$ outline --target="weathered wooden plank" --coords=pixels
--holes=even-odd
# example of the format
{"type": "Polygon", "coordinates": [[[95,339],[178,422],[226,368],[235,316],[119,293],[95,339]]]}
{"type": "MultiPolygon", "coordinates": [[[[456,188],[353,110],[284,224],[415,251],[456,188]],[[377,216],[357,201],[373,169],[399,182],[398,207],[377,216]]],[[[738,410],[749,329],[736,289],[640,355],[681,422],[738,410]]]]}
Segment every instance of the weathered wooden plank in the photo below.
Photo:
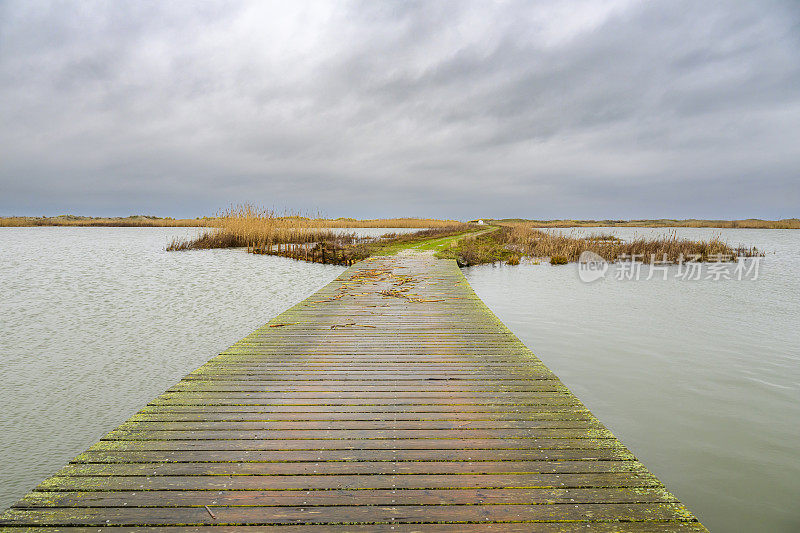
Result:
{"type": "MultiPolygon", "coordinates": [[[[234,392],[279,393],[288,394],[312,392],[316,394],[339,393],[385,394],[408,393],[466,394],[479,393],[522,393],[555,392],[567,393],[567,389],[556,380],[540,380],[521,385],[516,381],[510,383],[499,382],[492,387],[485,382],[473,383],[461,381],[452,381],[442,379],[409,383],[405,382],[386,381],[382,384],[376,384],[375,380],[369,380],[329,383],[325,381],[262,381],[250,380],[224,381],[188,381],[169,389],[165,394],[183,393],[234,392]]],[[[485,380],[492,380],[488,376],[485,380]]]]}
{"type": "Polygon", "coordinates": [[[89,449],[91,450],[280,450],[369,449],[437,449],[452,450],[491,449],[594,449],[620,446],[620,442],[611,437],[596,439],[530,438],[517,439],[467,439],[463,438],[443,439],[408,439],[399,441],[391,438],[359,439],[319,439],[241,440],[223,439],[211,440],[181,439],[171,440],[101,440],[89,449]]]}
{"type": "Polygon", "coordinates": [[[506,372],[513,374],[527,372],[533,374],[552,374],[548,368],[542,364],[531,361],[530,365],[523,368],[519,366],[519,359],[491,362],[484,360],[469,361],[465,356],[452,360],[439,359],[435,362],[415,360],[400,362],[401,356],[396,355],[385,361],[379,361],[374,358],[361,360],[357,363],[345,363],[339,358],[323,361],[318,356],[305,360],[300,356],[295,356],[297,360],[279,361],[277,356],[265,357],[258,363],[245,361],[244,356],[240,355],[223,362],[215,358],[192,372],[186,377],[202,376],[208,373],[246,373],[250,372],[279,373],[301,372],[311,374],[333,374],[355,372],[386,377],[386,372],[397,373],[417,373],[469,375],[473,372],[491,372],[499,374],[506,372]]]}
{"type": "Polygon", "coordinates": [[[432,404],[411,405],[407,404],[359,405],[315,405],[311,406],[299,405],[231,405],[227,406],[205,405],[163,405],[151,404],[144,407],[138,414],[145,415],[152,413],[268,413],[272,414],[317,413],[323,414],[334,413],[383,413],[393,416],[409,414],[418,414],[422,417],[432,414],[446,414],[479,413],[522,414],[534,416],[539,413],[574,412],[589,412],[584,406],[578,402],[561,403],[517,404],[480,404],[470,407],[462,405],[432,404]]]}
{"type": "Polygon", "coordinates": [[[512,401],[518,399],[529,400],[534,399],[548,401],[570,396],[566,389],[548,387],[544,390],[505,391],[500,389],[491,391],[477,390],[439,390],[381,391],[376,390],[366,391],[347,391],[327,390],[301,391],[288,389],[281,391],[265,391],[257,389],[250,390],[244,384],[239,390],[225,391],[172,391],[161,394],[157,399],[165,401],[196,400],[208,401],[237,399],[280,400],[288,398],[299,400],[306,399],[332,399],[336,400],[357,399],[378,400],[386,398],[399,401],[408,400],[445,400],[453,403],[490,398],[512,401]]]}
{"type": "Polygon", "coordinates": [[[180,421],[147,421],[137,420],[129,421],[119,426],[118,430],[141,431],[227,431],[273,430],[278,431],[301,430],[340,431],[355,430],[406,430],[411,431],[448,430],[515,429],[582,429],[603,427],[596,419],[585,418],[581,419],[563,419],[549,420],[535,419],[515,421],[479,420],[446,420],[424,421],[419,420],[361,421],[338,420],[334,421],[180,421]]]}
{"type": "Polygon", "coordinates": [[[444,474],[432,475],[418,474],[396,475],[375,474],[353,475],[241,476],[198,475],[192,476],[54,476],[40,483],[38,490],[63,491],[129,491],[152,490],[274,490],[369,489],[426,489],[449,488],[547,488],[656,487],[661,485],[652,474],[641,472],[612,472],[614,473],[506,474],[444,474]]]}
{"type": "Polygon", "coordinates": [[[521,522],[560,521],[641,521],[692,520],[691,515],[679,503],[614,504],[595,504],[503,505],[433,505],[417,506],[411,505],[365,506],[361,505],[290,507],[213,507],[214,518],[204,507],[165,507],[149,508],[145,513],[140,509],[123,507],[58,509],[12,509],[0,519],[0,524],[11,523],[26,525],[89,525],[94,526],[117,525],[156,525],[167,524],[204,525],[242,523],[253,525],[304,524],[442,523],[521,522]]]}
{"type": "Polygon", "coordinates": [[[382,406],[390,408],[395,405],[401,409],[407,405],[409,409],[415,407],[423,407],[438,408],[444,406],[452,406],[461,410],[467,410],[471,408],[480,409],[488,407],[493,407],[509,409],[515,408],[524,409],[529,407],[536,408],[547,406],[581,407],[579,402],[567,395],[547,399],[525,398],[518,400],[505,401],[498,399],[473,400],[465,399],[421,399],[417,400],[401,398],[394,400],[390,398],[353,398],[349,399],[283,398],[264,399],[260,398],[239,398],[223,399],[181,398],[156,400],[149,405],[154,407],[187,406],[217,406],[221,407],[236,406],[266,407],[275,406],[287,407],[334,406],[347,407],[382,406]]]}
{"type": "Polygon", "coordinates": [[[131,418],[129,422],[182,422],[247,421],[273,422],[284,421],[405,421],[430,422],[439,420],[448,421],[516,421],[541,420],[589,420],[594,419],[587,410],[556,410],[520,412],[477,412],[473,411],[461,412],[371,412],[346,411],[342,412],[286,412],[278,411],[254,412],[204,411],[200,412],[188,411],[153,411],[141,412],[131,418]]]}
{"type": "Polygon", "coordinates": [[[401,429],[391,430],[350,430],[336,429],[314,430],[253,430],[249,431],[227,430],[223,435],[220,431],[206,430],[171,430],[167,431],[150,429],[140,431],[120,429],[108,433],[102,440],[217,440],[221,439],[237,440],[346,439],[393,439],[397,440],[416,439],[428,440],[450,438],[476,439],[551,438],[612,438],[613,436],[608,430],[600,428],[567,429],[557,428],[515,429],[475,429],[465,428],[449,430],[405,430],[401,429]]]}
{"type": "Polygon", "coordinates": [[[38,487],[0,517],[2,530],[144,531],[261,531],[290,526],[293,532],[322,531],[705,531],[662,485],[476,297],[453,262],[437,261],[423,255],[364,260],[307,300],[295,306],[187,376],[38,487]]]}
{"type": "Polygon", "coordinates": [[[332,378],[326,375],[282,377],[274,374],[210,374],[198,378],[186,379],[172,387],[167,391],[216,390],[229,390],[225,388],[216,389],[211,387],[223,387],[240,386],[236,390],[251,388],[258,390],[286,389],[331,390],[331,391],[353,389],[360,391],[381,390],[413,391],[426,390],[432,386],[447,391],[475,391],[514,390],[535,392],[537,390],[566,390],[559,380],[538,375],[530,376],[516,376],[512,379],[498,379],[490,375],[484,375],[483,379],[475,380],[441,376],[421,375],[415,378],[395,379],[383,379],[362,375],[356,376],[338,375],[332,378]],[[498,383],[489,383],[490,379],[498,383]]]}
{"type": "Polygon", "coordinates": [[[57,472],[57,476],[260,476],[291,476],[316,474],[321,475],[337,474],[348,475],[370,474],[379,475],[434,474],[494,474],[498,473],[523,474],[648,472],[638,461],[476,461],[375,461],[356,461],[276,462],[207,463],[199,462],[165,463],[77,464],[69,464],[57,472]]]}
{"type": "MultiPolygon", "coordinates": [[[[473,532],[530,533],[533,529],[539,533],[607,533],[632,532],[641,533],[708,532],[699,522],[681,522],[677,521],[657,522],[652,521],[642,522],[610,522],[587,521],[582,522],[491,523],[425,524],[359,524],[337,525],[330,524],[320,525],[292,525],[291,533],[354,532],[396,533],[451,532],[473,532]]],[[[250,533],[266,531],[286,531],[286,525],[271,526],[267,525],[250,526],[246,525],[178,526],[109,526],[98,527],[66,526],[57,527],[59,532],[76,533],[206,533],[250,533]]],[[[42,531],[41,527],[3,527],[4,532],[25,532],[42,531]]]]}
{"type": "Polygon", "coordinates": [[[462,449],[455,450],[431,449],[415,450],[411,449],[335,450],[215,450],[176,451],[88,450],[75,458],[72,463],[148,463],[171,462],[265,462],[366,461],[558,461],[581,460],[592,461],[615,460],[633,460],[633,455],[622,446],[611,448],[569,449],[554,450],[495,449],[473,449],[467,453],[462,449]]]}
{"type": "Polygon", "coordinates": [[[305,491],[300,495],[295,491],[242,491],[230,490],[213,492],[197,491],[97,492],[32,492],[14,505],[19,508],[56,507],[121,507],[133,504],[140,507],[168,507],[214,505],[225,506],[258,505],[282,506],[301,505],[419,505],[519,504],[590,503],[668,503],[677,501],[675,497],[663,488],[624,489],[617,488],[565,489],[472,489],[396,490],[375,489],[371,490],[325,490],[305,491]]]}
{"type": "Polygon", "coordinates": [[[259,371],[283,373],[296,371],[311,373],[337,373],[353,371],[384,376],[388,373],[404,373],[427,372],[438,374],[453,372],[469,375],[473,371],[489,371],[519,373],[526,372],[551,374],[550,370],[540,362],[525,358],[530,364],[523,367],[519,366],[522,359],[503,359],[498,357],[492,361],[481,359],[470,361],[465,354],[456,359],[416,360],[403,360],[400,354],[395,354],[383,361],[373,357],[355,362],[348,363],[339,358],[326,358],[316,355],[312,358],[305,359],[300,354],[282,362],[278,356],[264,356],[257,362],[248,362],[244,355],[231,356],[225,359],[221,356],[216,357],[186,376],[201,376],[207,372],[234,372],[259,371]]]}

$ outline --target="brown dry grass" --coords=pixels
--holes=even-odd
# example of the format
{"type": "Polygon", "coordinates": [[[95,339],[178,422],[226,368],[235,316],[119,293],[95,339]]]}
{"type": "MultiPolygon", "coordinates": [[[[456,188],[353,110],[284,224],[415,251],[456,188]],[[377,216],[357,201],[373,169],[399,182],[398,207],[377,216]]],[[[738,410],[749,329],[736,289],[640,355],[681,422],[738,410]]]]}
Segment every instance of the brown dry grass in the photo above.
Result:
{"type": "Polygon", "coordinates": [[[532,228],[519,224],[511,226],[504,226],[499,230],[474,239],[462,241],[451,253],[463,266],[504,260],[515,255],[537,258],[549,257],[557,260],[551,262],[558,264],[577,260],[583,251],[592,251],[608,261],[614,261],[633,258],[644,262],[663,261],[675,263],[681,259],[701,261],[733,260],[739,257],[750,257],[763,254],[754,247],[732,247],[719,238],[702,241],[695,241],[678,237],[675,231],[664,237],[652,239],[642,237],[627,241],[620,240],[611,236],[576,236],[532,228]]]}
{"type": "Polygon", "coordinates": [[[325,243],[335,251],[360,241],[354,234],[331,231],[337,228],[408,228],[417,227],[426,228],[449,229],[460,223],[441,220],[412,218],[359,220],[348,218],[329,219],[308,217],[292,214],[279,214],[274,210],[248,205],[233,206],[210,221],[213,228],[194,239],[175,239],[167,249],[171,251],[194,249],[245,247],[257,253],[302,253],[306,256],[306,250],[297,247],[317,243],[325,243]]]}
{"type": "Polygon", "coordinates": [[[428,243],[443,238],[458,235],[476,230],[474,226],[466,224],[456,224],[426,229],[411,233],[399,234],[385,234],[378,238],[358,238],[354,236],[344,236],[338,235],[332,239],[323,239],[311,246],[304,246],[284,245],[265,253],[287,257],[300,260],[333,264],[348,265],[374,255],[390,255],[419,244],[428,243]]]}
{"type": "Polygon", "coordinates": [[[176,219],[169,217],[163,218],[144,215],[135,215],[127,217],[91,217],[71,215],[62,215],[54,217],[0,217],[0,227],[61,226],[178,227],[217,227],[225,230],[235,225],[240,230],[243,222],[253,227],[285,228],[296,227],[331,228],[432,228],[449,226],[460,223],[456,221],[412,217],[375,219],[336,218],[310,217],[288,214],[279,215],[272,210],[263,209],[249,205],[232,207],[213,217],[205,217],[193,219],[176,219]]]}
{"type": "Polygon", "coordinates": [[[246,247],[254,251],[269,252],[274,245],[287,244],[303,244],[335,239],[337,233],[323,228],[314,219],[298,216],[279,216],[272,210],[248,205],[232,206],[213,219],[214,228],[194,239],[175,239],[166,250],[174,251],[181,250],[238,247],[246,247]]]}
{"type": "Polygon", "coordinates": [[[552,220],[536,220],[506,219],[492,221],[501,225],[509,225],[522,224],[529,227],[540,228],[594,227],[682,227],[705,228],[742,228],[765,229],[800,229],[800,219],[793,218],[791,219],[772,220],[752,219],[728,220],[674,219],[610,220],[572,220],[568,219],[552,220]]]}
{"type": "Polygon", "coordinates": [[[333,228],[435,228],[446,227],[461,224],[459,221],[443,219],[415,218],[407,218],[360,219],[348,218],[342,218],[330,219],[320,218],[308,219],[314,227],[333,228]]]}

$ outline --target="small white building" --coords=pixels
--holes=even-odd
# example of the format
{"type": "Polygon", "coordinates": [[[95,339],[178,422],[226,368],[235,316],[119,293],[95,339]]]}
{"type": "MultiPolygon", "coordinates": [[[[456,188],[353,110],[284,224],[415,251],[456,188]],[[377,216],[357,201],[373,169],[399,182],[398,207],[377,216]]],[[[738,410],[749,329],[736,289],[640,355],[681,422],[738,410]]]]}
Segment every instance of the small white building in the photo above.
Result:
{"type": "Polygon", "coordinates": [[[484,220],[481,219],[477,221],[477,224],[480,225],[485,225],[485,224],[484,220]]]}

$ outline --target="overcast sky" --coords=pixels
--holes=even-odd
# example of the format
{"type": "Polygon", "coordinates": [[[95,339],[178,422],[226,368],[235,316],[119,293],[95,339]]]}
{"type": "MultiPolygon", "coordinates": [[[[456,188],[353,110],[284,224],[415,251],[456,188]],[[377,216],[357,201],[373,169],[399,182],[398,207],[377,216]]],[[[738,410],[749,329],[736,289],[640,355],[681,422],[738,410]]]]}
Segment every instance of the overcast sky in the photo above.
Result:
{"type": "Polygon", "coordinates": [[[796,0],[531,1],[323,2],[52,2],[1,0],[0,5],[0,215],[126,215],[134,213],[180,216],[208,215],[232,203],[242,202],[342,216],[525,217],[529,218],[800,217],[800,3],[796,0]]]}

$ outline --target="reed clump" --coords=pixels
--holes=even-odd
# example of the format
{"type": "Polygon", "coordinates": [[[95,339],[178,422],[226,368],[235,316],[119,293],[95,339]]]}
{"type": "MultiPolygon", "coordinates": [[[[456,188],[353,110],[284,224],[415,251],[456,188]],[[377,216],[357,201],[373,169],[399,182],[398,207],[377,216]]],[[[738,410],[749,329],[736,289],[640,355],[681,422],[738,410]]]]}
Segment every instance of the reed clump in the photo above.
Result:
{"type": "Polygon", "coordinates": [[[679,238],[675,232],[659,238],[638,237],[628,241],[607,237],[566,235],[552,231],[545,231],[520,225],[502,227],[498,230],[473,239],[461,241],[449,254],[457,259],[460,265],[472,265],[505,260],[512,255],[526,256],[536,258],[548,257],[553,265],[576,261],[582,252],[591,251],[608,261],[629,260],[633,259],[643,262],[660,262],[673,263],[690,260],[703,262],[726,260],[763,255],[756,247],[732,247],[719,238],[701,241],[679,238]]]}
{"type": "Polygon", "coordinates": [[[307,217],[287,215],[278,215],[274,210],[261,208],[250,205],[238,205],[225,210],[213,219],[213,228],[192,239],[179,238],[174,240],[167,248],[168,251],[175,251],[197,249],[244,247],[256,253],[270,253],[276,246],[287,245],[305,245],[322,241],[341,239],[354,239],[354,235],[344,235],[318,226],[315,220],[307,217]]]}
{"type": "Polygon", "coordinates": [[[493,232],[467,239],[463,239],[447,250],[436,255],[441,258],[451,258],[456,260],[460,267],[502,261],[507,261],[514,256],[521,255],[518,251],[511,248],[506,241],[504,236],[497,237],[496,234],[504,232],[506,228],[502,228],[493,232]]]}
{"type": "Polygon", "coordinates": [[[333,220],[292,215],[279,215],[273,210],[248,205],[232,206],[214,218],[213,227],[194,238],[181,238],[173,240],[166,250],[173,251],[241,247],[252,253],[279,256],[320,263],[348,265],[372,255],[391,253],[415,243],[471,231],[474,226],[457,222],[426,219],[375,219],[367,221],[357,221],[353,219],[337,219],[333,220]],[[351,232],[334,231],[339,227],[409,227],[430,222],[434,227],[407,234],[388,233],[378,237],[360,237],[351,232]]]}

